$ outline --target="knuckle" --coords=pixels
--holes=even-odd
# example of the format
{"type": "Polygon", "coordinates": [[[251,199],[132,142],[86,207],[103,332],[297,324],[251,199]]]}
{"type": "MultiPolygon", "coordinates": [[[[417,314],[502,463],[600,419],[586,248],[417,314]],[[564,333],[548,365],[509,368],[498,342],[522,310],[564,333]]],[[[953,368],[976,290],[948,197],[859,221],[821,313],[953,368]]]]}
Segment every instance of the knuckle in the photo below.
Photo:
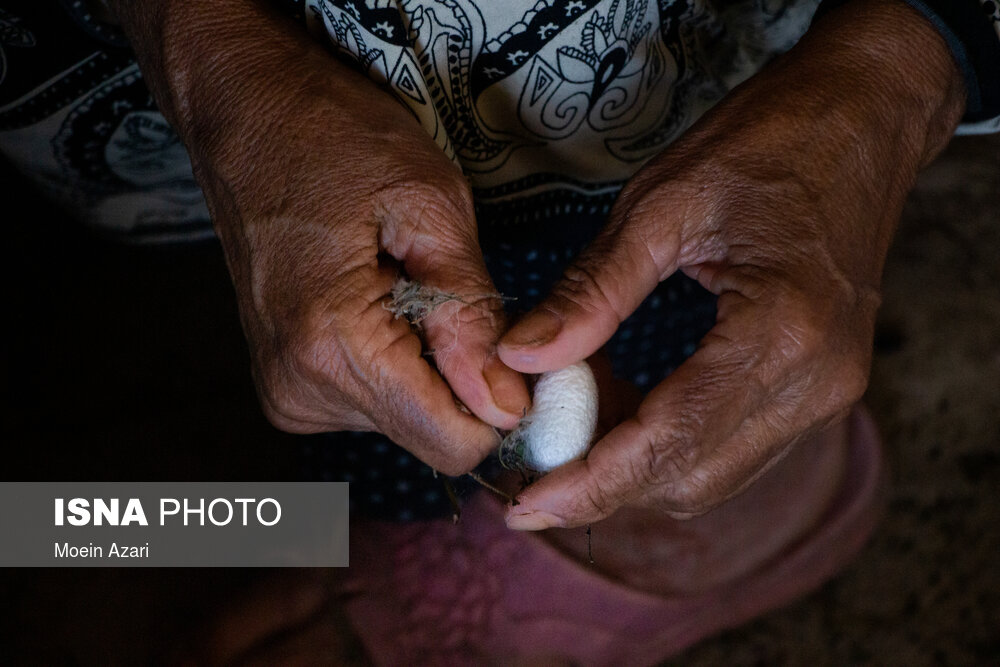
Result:
{"type": "Polygon", "coordinates": [[[294,393],[284,390],[284,382],[261,379],[256,382],[258,398],[262,411],[267,420],[277,429],[291,433],[310,433],[306,419],[306,410],[292,397],[294,393]]]}
{"type": "Polygon", "coordinates": [[[701,515],[711,509],[714,496],[708,484],[701,477],[694,475],[689,475],[672,483],[662,496],[660,503],[663,510],[671,513],[695,516],[701,515]]]}
{"type": "Polygon", "coordinates": [[[672,422],[669,426],[653,426],[645,430],[651,434],[646,443],[647,453],[639,464],[633,464],[634,483],[642,488],[648,503],[659,510],[672,514],[699,515],[710,509],[714,495],[710,480],[700,468],[701,458],[697,435],[699,426],[695,417],[681,418],[672,422]]]}
{"type": "Polygon", "coordinates": [[[343,430],[364,423],[357,410],[348,390],[355,386],[347,381],[341,341],[331,334],[330,329],[304,323],[283,336],[254,363],[254,378],[259,399],[266,417],[278,429],[294,433],[311,433],[327,430],[343,430]]]}
{"type": "Polygon", "coordinates": [[[297,411],[297,406],[274,404],[270,401],[261,399],[262,412],[269,423],[277,429],[284,432],[294,434],[309,434],[316,433],[322,430],[316,426],[299,419],[294,416],[297,411]]]}
{"type": "MultiPolygon", "coordinates": [[[[392,332],[377,332],[366,338],[360,337],[346,342],[348,365],[353,366],[357,382],[369,388],[371,398],[377,405],[390,406],[406,406],[410,409],[418,409],[413,402],[412,387],[406,376],[401,373],[398,367],[398,360],[419,358],[422,352],[422,345],[420,339],[406,328],[401,327],[392,332]]],[[[341,366],[346,364],[338,361],[341,366]]]]}
{"type": "Polygon", "coordinates": [[[454,477],[462,476],[472,471],[479,462],[478,458],[466,453],[462,453],[442,459],[438,464],[433,467],[443,474],[454,477]]]}
{"type": "Polygon", "coordinates": [[[384,189],[381,194],[382,221],[381,238],[386,249],[397,258],[407,257],[411,261],[433,257],[436,266],[446,265],[454,261],[465,262],[470,248],[478,247],[473,200],[468,184],[458,175],[442,174],[431,174],[403,180],[384,189]]]}
{"type": "Polygon", "coordinates": [[[474,205],[471,191],[465,180],[458,174],[434,172],[403,180],[387,188],[383,195],[384,201],[394,203],[407,213],[405,218],[417,224],[425,224],[435,228],[445,221],[453,224],[459,222],[467,222],[470,229],[473,225],[474,215],[474,205]]]}
{"type": "Polygon", "coordinates": [[[287,367],[286,374],[292,378],[301,378],[308,382],[323,384],[338,384],[340,361],[343,356],[344,341],[338,326],[338,317],[332,308],[325,304],[314,303],[306,307],[299,315],[298,320],[286,333],[280,344],[280,359],[287,367]]]}
{"type": "Polygon", "coordinates": [[[611,496],[604,485],[595,485],[587,486],[578,497],[578,502],[575,511],[578,516],[599,517],[603,517],[609,514],[615,509],[611,496]]]}
{"type": "Polygon", "coordinates": [[[629,460],[629,477],[632,483],[645,492],[657,486],[662,485],[665,480],[671,478],[676,462],[670,452],[671,448],[663,436],[658,437],[650,434],[649,430],[644,430],[645,438],[643,455],[629,460]]]}
{"type": "Polygon", "coordinates": [[[870,366],[867,362],[852,357],[851,359],[843,360],[837,365],[833,376],[838,407],[842,408],[853,404],[860,400],[867,388],[869,380],[870,366]]]}
{"type": "Polygon", "coordinates": [[[486,452],[482,452],[469,441],[449,441],[443,434],[432,438],[433,442],[426,438],[422,442],[410,443],[407,448],[422,460],[436,470],[448,476],[457,477],[464,475],[472,471],[486,456],[486,452]]]}
{"type": "Polygon", "coordinates": [[[432,183],[434,190],[437,194],[437,198],[448,206],[455,214],[456,219],[472,221],[474,214],[474,200],[469,184],[458,173],[439,174],[432,183]]]}
{"type": "MultiPolygon", "coordinates": [[[[681,248],[682,238],[680,226],[673,223],[684,216],[685,205],[666,202],[658,196],[652,199],[645,199],[616,218],[614,226],[608,225],[594,245],[595,249],[608,256],[616,256],[637,266],[647,264],[652,267],[660,281],[665,280],[674,269],[674,262],[681,248]],[[665,212],[669,212],[669,222],[665,223],[665,212]]],[[[700,248],[706,247],[699,238],[696,245],[700,248]]],[[[690,238],[689,247],[695,240],[690,238]]]]}
{"type": "Polygon", "coordinates": [[[286,384],[282,389],[272,388],[258,389],[259,400],[264,416],[276,428],[287,433],[306,434],[352,430],[370,430],[372,424],[363,414],[359,412],[340,394],[326,395],[312,388],[286,384]]]}
{"type": "Polygon", "coordinates": [[[694,469],[698,461],[698,451],[696,445],[696,434],[700,428],[695,417],[688,415],[680,415],[668,424],[655,421],[651,423],[642,419],[644,415],[640,414],[637,418],[643,427],[642,432],[646,434],[644,463],[636,472],[636,480],[650,486],[668,484],[675,480],[682,479],[694,469]]]}
{"type": "Polygon", "coordinates": [[[776,314],[775,320],[777,328],[776,349],[783,359],[793,365],[798,365],[809,362],[828,349],[829,341],[829,319],[811,302],[801,294],[793,293],[784,298],[784,305],[776,314]]]}
{"type": "Polygon", "coordinates": [[[289,359],[296,373],[311,381],[322,381],[332,375],[333,361],[332,344],[329,338],[320,331],[313,329],[307,329],[300,332],[290,343],[288,350],[289,359]]]}
{"type": "Polygon", "coordinates": [[[656,454],[655,447],[653,447],[648,455],[641,457],[638,461],[634,460],[630,461],[630,467],[628,477],[641,491],[646,491],[657,486],[662,483],[662,477],[663,459],[656,454]]]}
{"type": "Polygon", "coordinates": [[[620,313],[616,301],[610,293],[610,287],[605,281],[595,262],[585,258],[581,258],[565,270],[563,278],[555,288],[555,295],[564,300],[574,304],[589,313],[607,314],[612,313],[619,323],[624,320],[629,313],[620,313]]]}

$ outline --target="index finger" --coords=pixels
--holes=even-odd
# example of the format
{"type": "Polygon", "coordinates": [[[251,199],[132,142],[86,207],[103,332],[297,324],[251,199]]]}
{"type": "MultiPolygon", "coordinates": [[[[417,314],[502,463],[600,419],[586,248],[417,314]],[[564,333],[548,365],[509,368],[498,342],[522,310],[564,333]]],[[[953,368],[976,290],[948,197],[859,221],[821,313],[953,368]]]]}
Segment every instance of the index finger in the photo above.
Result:
{"type": "Polygon", "coordinates": [[[498,445],[499,437],[494,429],[461,407],[448,384],[424,357],[423,343],[407,322],[397,319],[383,306],[396,275],[392,270],[381,270],[370,294],[376,294],[349,323],[343,350],[346,357],[344,367],[350,373],[358,406],[382,433],[429,465],[446,474],[461,474],[471,469],[498,445]]]}

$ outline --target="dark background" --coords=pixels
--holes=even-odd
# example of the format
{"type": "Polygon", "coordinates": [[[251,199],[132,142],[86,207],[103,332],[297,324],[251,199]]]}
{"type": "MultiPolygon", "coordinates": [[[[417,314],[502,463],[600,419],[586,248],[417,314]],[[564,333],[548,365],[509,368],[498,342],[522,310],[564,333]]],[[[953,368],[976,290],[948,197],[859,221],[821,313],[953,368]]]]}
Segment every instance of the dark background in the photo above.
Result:
{"type": "Polygon", "coordinates": [[[154,246],[122,245],[100,238],[36,195],[31,186],[5,163],[0,163],[8,271],[4,334],[5,395],[2,425],[9,458],[2,478],[16,480],[200,481],[295,480],[295,438],[272,429],[258,409],[249,370],[249,359],[221,249],[215,241],[154,246]]]}
{"type": "MultiPolygon", "coordinates": [[[[220,247],[215,241],[157,246],[124,245],[99,237],[39,196],[22,176],[0,159],[0,192],[4,201],[5,271],[3,342],[2,481],[290,481],[298,478],[297,438],[273,429],[260,413],[251,379],[248,354],[220,247]]],[[[139,665],[159,662],[197,638],[234,601],[269,573],[253,569],[183,569],[129,570],[68,568],[0,570],[0,595],[8,611],[0,615],[0,665],[139,665]]]]}

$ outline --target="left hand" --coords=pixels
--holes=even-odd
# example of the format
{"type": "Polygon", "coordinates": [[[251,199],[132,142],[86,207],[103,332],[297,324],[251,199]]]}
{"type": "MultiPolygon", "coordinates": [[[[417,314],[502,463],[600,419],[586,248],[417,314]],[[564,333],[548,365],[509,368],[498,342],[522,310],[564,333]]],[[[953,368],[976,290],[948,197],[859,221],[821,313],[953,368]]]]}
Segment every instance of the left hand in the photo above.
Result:
{"type": "Polygon", "coordinates": [[[925,19],[898,0],[856,0],[822,18],[794,49],[738,88],[671,147],[648,164],[626,185],[602,234],[585,250],[546,300],[506,334],[499,347],[500,359],[517,371],[535,373],[564,367],[595,352],[662,279],[681,269],[719,296],[717,322],[693,357],[649,393],[636,413],[598,441],[586,460],[567,464],[526,489],[508,513],[509,527],[529,530],[586,524],[605,517],[627,502],[655,506],[680,519],[707,512],[748,486],[799,441],[845,414],[866,388],[882,268],[903,203],[919,169],[943,148],[963,113],[965,96],[961,77],[943,40],[925,19]]]}

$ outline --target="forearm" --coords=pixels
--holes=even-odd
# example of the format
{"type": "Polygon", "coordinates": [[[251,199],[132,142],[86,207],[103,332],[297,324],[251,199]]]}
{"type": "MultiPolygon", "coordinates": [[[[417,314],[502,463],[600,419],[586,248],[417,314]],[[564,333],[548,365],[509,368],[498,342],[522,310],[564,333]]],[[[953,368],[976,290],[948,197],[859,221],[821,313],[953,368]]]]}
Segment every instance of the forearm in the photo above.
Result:
{"type": "Polygon", "coordinates": [[[965,110],[966,92],[963,77],[944,38],[928,20],[901,0],[853,0],[818,20],[803,40],[801,50],[808,51],[808,58],[801,58],[803,65],[810,63],[832,69],[829,80],[856,100],[859,121],[866,121],[875,129],[884,133],[886,144],[894,140],[916,159],[919,167],[933,159],[949,141],[965,110]]]}
{"type": "MultiPolygon", "coordinates": [[[[764,219],[746,230],[745,249],[749,254],[764,241],[780,237],[809,260],[816,247],[837,248],[833,263],[865,285],[878,286],[882,267],[903,204],[920,168],[944,149],[965,109],[963,80],[944,41],[923,17],[897,0],[855,0],[821,18],[792,50],[736,89],[692,128],[688,135],[637,175],[624,191],[618,206],[643,199],[663,182],[665,167],[677,182],[688,182],[701,164],[710,171],[696,178],[731,183],[730,195],[736,202],[765,196],[786,204],[786,219],[764,219]],[[830,209],[830,220],[816,221],[819,203],[830,209]],[[788,225],[794,219],[810,221],[808,225],[788,225]],[[799,201],[801,210],[790,206],[799,201]]],[[[694,256],[682,255],[682,263],[711,262],[719,250],[700,243],[694,256]]],[[[725,217],[731,210],[726,202],[717,202],[700,212],[701,217],[725,217]]],[[[699,226],[698,216],[691,217],[691,224],[699,226]]]]}
{"type": "MultiPolygon", "coordinates": [[[[407,147],[428,139],[410,113],[390,95],[334,57],[302,29],[263,0],[217,0],[210,3],[181,0],[151,0],[142,3],[114,0],[110,3],[131,42],[144,75],[158,105],[186,146],[199,182],[205,193],[215,228],[223,244],[237,290],[250,295],[252,278],[245,272],[260,244],[292,243],[288,230],[279,229],[279,221],[311,226],[332,226],[331,211],[343,210],[370,193],[358,190],[375,183],[347,177],[352,174],[383,173],[389,183],[393,170],[381,162],[391,144],[407,147]]],[[[329,244],[337,242],[337,230],[317,230],[329,244]]]]}
{"type": "Polygon", "coordinates": [[[322,123],[331,145],[338,145],[343,158],[374,153],[375,147],[358,145],[360,134],[371,135],[373,126],[387,129],[418,127],[412,116],[387,93],[332,55],[295,23],[262,0],[215,0],[210,3],[181,0],[151,0],[140,3],[124,0],[109,0],[134,48],[141,69],[159,107],[185,143],[197,167],[207,160],[217,175],[225,176],[234,170],[247,170],[264,161],[274,165],[301,159],[304,153],[321,147],[289,145],[269,139],[280,134],[285,141],[295,132],[276,132],[278,123],[322,123]],[[354,126],[363,122],[368,132],[357,132],[354,126]]]}
{"type": "Polygon", "coordinates": [[[147,83],[162,111],[178,132],[184,136],[213,120],[219,125],[234,121],[242,124],[262,114],[247,114],[252,99],[262,94],[255,81],[268,78],[281,70],[286,53],[292,50],[296,42],[287,38],[285,25],[256,2],[243,0],[221,0],[212,3],[159,0],[138,3],[127,0],[109,0],[109,6],[114,11],[131,43],[147,83]]]}
{"type": "MultiPolygon", "coordinates": [[[[819,19],[787,61],[778,66],[800,71],[799,79],[821,90],[811,111],[816,115],[817,159],[838,160],[822,148],[825,132],[832,136],[828,146],[843,153],[848,159],[842,160],[834,182],[816,184],[836,190],[853,186],[869,196],[856,201],[869,209],[845,207],[841,233],[866,246],[844,246],[848,256],[869,253],[880,260],[871,264],[869,276],[857,276],[878,285],[883,264],[905,200],[920,169],[936,157],[950,140],[964,113],[966,93],[962,76],[944,39],[925,18],[900,0],[855,0],[819,19]],[[871,220],[870,210],[885,210],[876,229],[858,229],[859,221],[871,220]]],[[[847,265],[847,258],[834,260],[847,265]]]]}

